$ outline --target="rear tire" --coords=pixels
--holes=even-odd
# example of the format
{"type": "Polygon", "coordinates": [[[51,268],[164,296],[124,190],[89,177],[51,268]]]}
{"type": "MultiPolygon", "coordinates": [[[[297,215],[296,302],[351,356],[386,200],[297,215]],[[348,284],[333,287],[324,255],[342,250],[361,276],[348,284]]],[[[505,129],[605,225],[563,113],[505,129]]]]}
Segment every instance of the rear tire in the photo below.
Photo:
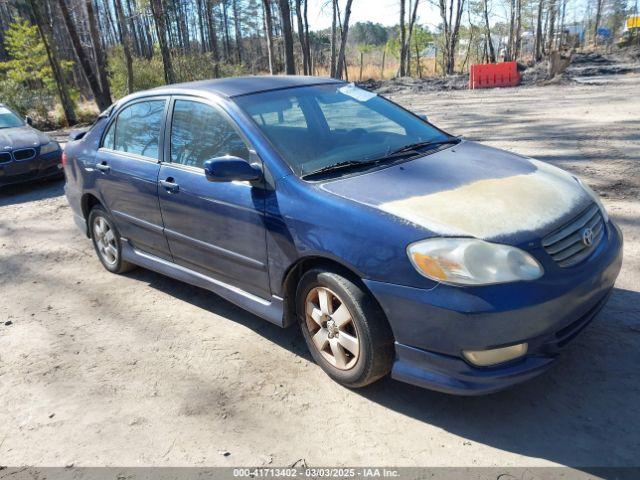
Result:
{"type": "Polygon", "coordinates": [[[369,385],[389,373],[394,360],[393,335],[386,319],[378,304],[362,286],[339,273],[313,268],[302,276],[297,289],[296,300],[297,314],[303,336],[314,359],[327,374],[338,383],[350,388],[357,388],[369,385]]]}
{"type": "Polygon", "coordinates": [[[109,271],[117,274],[124,273],[133,269],[135,265],[125,261],[122,258],[122,244],[120,235],[111,217],[100,205],[95,205],[90,212],[88,220],[89,230],[91,239],[98,257],[104,267],[109,271]]]}

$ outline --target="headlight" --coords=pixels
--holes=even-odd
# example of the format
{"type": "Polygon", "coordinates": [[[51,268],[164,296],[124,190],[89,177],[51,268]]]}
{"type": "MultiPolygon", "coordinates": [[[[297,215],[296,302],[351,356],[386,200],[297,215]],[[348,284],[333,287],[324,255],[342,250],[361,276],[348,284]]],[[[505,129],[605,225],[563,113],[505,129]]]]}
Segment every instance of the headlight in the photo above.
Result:
{"type": "Polygon", "coordinates": [[[608,223],[609,217],[606,211],[604,206],[601,201],[600,198],[596,192],[592,190],[589,186],[576,177],[574,177],[579,184],[584,190],[594,201],[598,206],[604,219],[605,223],[608,223]]]}
{"type": "Polygon", "coordinates": [[[469,285],[483,285],[536,279],[543,275],[543,268],[531,255],[517,248],[470,238],[435,238],[414,243],[408,246],[407,250],[410,260],[419,273],[433,280],[454,284],[469,285]]]}
{"type": "Polygon", "coordinates": [[[60,147],[58,143],[54,141],[52,141],[47,144],[41,146],[40,150],[40,154],[46,154],[54,152],[60,150],[60,147]]]}

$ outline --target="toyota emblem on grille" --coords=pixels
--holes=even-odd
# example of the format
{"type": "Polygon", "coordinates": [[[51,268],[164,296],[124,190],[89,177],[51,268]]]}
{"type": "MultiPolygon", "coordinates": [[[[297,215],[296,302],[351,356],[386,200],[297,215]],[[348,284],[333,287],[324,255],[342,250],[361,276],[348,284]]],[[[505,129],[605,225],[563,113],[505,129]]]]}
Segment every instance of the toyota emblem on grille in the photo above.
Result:
{"type": "Polygon", "coordinates": [[[588,247],[592,245],[593,243],[594,236],[593,232],[591,228],[585,228],[582,232],[582,241],[584,245],[588,247]]]}

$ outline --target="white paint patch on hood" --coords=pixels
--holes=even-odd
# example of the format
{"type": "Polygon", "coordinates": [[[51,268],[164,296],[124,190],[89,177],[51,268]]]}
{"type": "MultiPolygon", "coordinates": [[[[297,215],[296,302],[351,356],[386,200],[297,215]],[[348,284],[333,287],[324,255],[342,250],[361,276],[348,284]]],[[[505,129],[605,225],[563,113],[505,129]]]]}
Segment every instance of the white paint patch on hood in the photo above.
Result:
{"type": "Polygon", "coordinates": [[[527,174],[495,179],[484,179],[450,190],[383,203],[379,206],[382,210],[442,235],[462,235],[485,239],[522,232],[538,230],[555,222],[582,203],[587,204],[591,199],[570,174],[543,162],[529,159],[537,167],[534,172],[527,174]]]}

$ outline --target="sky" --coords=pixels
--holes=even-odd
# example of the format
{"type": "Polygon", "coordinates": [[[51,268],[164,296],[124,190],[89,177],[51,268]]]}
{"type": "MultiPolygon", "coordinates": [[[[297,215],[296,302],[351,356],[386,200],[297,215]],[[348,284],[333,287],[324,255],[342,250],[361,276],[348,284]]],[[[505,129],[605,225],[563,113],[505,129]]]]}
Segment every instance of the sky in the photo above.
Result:
{"type": "MultiPolygon", "coordinates": [[[[399,21],[399,0],[353,0],[350,24],[369,21],[387,26],[397,25],[399,21]]],[[[318,30],[331,27],[331,0],[309,0],[308,20],[311,30],[318,30]]],[[[418,23],[428,27],[433,31],[441,22],[438,8],[431,2],[436,0],[419,0],[418,15],[418,23]]],[[[491,9],[490,20],[491,24],[508,21],[508,13],[506,9],[506,2],[489,2],[494,4],[491,9]]],[[[569,0],[567,9],[568,21],[577,21],[584,12],[585,6],[588,0],[569,0]]],[[[346,2],[345,0],[338,0],[342,10],[346,2]]],[[[467,22],[467,13],[463,17],[463,25],[467,22]]],[[[407,8],[410,0],[406,0],[407,8]]]]}
{"type": "MultiPolygon", "coordinates": [[[[353,3],[350,24],[369,21],[387,26],[397,25],[399,21],[399,0],[353,0],[353,3]]],[[[309,8],[308,12],[309,24],[311,30],[317,30],[331,27],[331,0],[309,0],[309,8]]],[[[419,4],[418,11],[419,23],[433,27],[437,26],[440,22],[440,18],[438,10],[426,0],[421,0],[419,4]]],[[[340,6],[343,10],[345,4],[345,0],[340,0],[340,6]]]]}

